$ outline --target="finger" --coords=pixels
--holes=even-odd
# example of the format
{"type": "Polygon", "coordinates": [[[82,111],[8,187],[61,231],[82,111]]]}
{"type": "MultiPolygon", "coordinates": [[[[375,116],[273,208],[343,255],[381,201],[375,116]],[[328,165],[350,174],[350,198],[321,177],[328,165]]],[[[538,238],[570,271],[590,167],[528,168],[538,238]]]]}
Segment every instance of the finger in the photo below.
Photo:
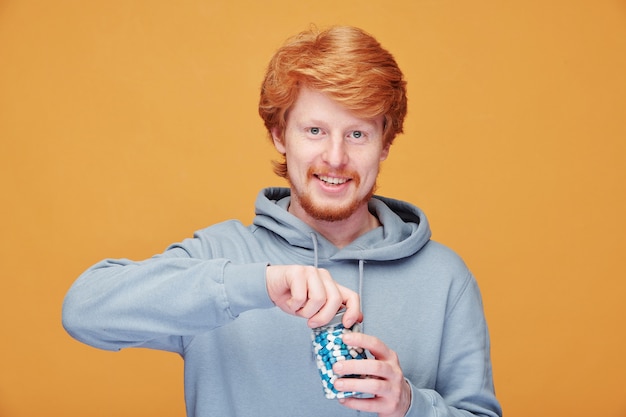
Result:
{"type": "Polygon", "coordinates": [[[408,382],[403,378],[395,382],[390,382],[372,378],[359,380],[351,379],[340,379],[335,382],[335,387],[343,391],[355,391],[367,393],[374,395],[374,397],[365,399],[355,398],[347,398],[339,400],[341,404],[349,408],[367,412],[377,413],[380,417],[401,416],[405,415],[411,403],[411,388],[408,382]]]}
{"type": "Polygon", "coordinates": [[[357,322],[362,322],[362,313],[360,309],[360,299],[358,294],[354,291],[336,283],[326,270],[320,269],[320,275],[325,285],[326,291],[326,303],[313,320],[317,326],[326,324],[331,320],[340,309],[345,308],[345,312],[343,316],[343,323],[346,328],[351,328],[357,322]]]}
{"type": "Polygon", "coordinates": [[[332,369],[335,374],[340,376],[349,375],[367,376],[369,378],[380,379],[384,379],[392,375],[392,368],[387,362],[370,359],[359,359],[355,360],[351,360],[339,361],[334,364],[332,369]]]}
{"type": "MultiPolygon", "coordinates": [[[[334,382],[334,386],[337,390],[345,392],[356,392],[365,393],[375,397],[379,403],[376,407],[377,413],[396,403],[398,399],[402,396],[404,385],[404,377],[398,368],[398,373],[394,372],[394,368],[389,363],[375,360],[354,360],[342,362],[361,362],[363,366],[361,370],[350,371],[346,370],[345,372],[364,372],[365,377],[359,378],[339,378],[334,382]]],[[[369,407],[364,404],[358,404],[359,409],[364,411],[369,407]]]]}
{"type": "Polygon", "coordinates": [[[335,316],[342,306],[342,297],[337,284],[326,270],[322,269],[318,270],[319,281],[324,289],[324,298],[323,303],[315,315],[310,318],[309,323],[309,327],[318,327],[326,324],[331,321],[334,316],[335,316]]]}
{"type": "Polygon", "coordinates": [[[393,351],[387,347],[388,346],[378,338],[368,334],[357,332],[351,332],[343,335],[343,341],[350,346],[360,347],[369,351],[376,359],[383,360],[387,360],[393,358],[395,355],[393,351]]]}
{"type": "Polygon", "coordinates": [[[351,378],[339,378],[334,382],[334,386],[338,391],[345,392],[353,392],[366,393],[374,396],[381,397],[385,396],[388,391],[389,393],[391,384],[387,380],[369,377],[359,378],[349,377],[351,378]]]}
{"type": "Polygon", "coordinates": [[[362,321],[363,317],[360,307],[360,299],[359,295],[355,292],[347,288],[340,285],[337,285],[341,296],[342,302],[346,309],[343,318],[343,323],[346,328],[350,328],[356,323],[362,321]]]}
{"type": "Polygon", "coordinates": [[[396,353],[385,345],[381,340],[373,336],[361,333],[353,332],[342,335],[343,342],[350,346],[359,347],[367,350],[376,360],[367,360],[345,361],[337,362],[333,367],[334,372],[340,375],[348,375],[352,374],[363,375],[368,375],[373,377],[382,379],[393,378],[396,373],[401,371],[398,358],[396,353]]]}
{"type": "Polygon", "coordinates": [[[306,286],[306,290],[305,301],[296,315],[309,319],[310,319],[316,316],[320,310],[326,303],[327,297],[327,290],[323,282],[320,278],[317,270],[313,269],[311,270],[307,270],[306,275],[303,280],[306,286]]]}
{"type": "Polygon", "coordinates": [[[308,296],[308,292],[306,280],[302,278],[299,273],[295,273],[291,270],[286,272],[285,279],[285,284],[288,289],[289,296],[285,303],[292,314],[297,314],[297,312],[303,308],[307,301],[308,296]]]}
{"type": "Polygon", "coordinates": [[[364,378],[338,378],[333,385],[340,391],[353,391],[371,394],[375,398],[367,399],[347,399],[342,404],[347,407],[369,412],[375,412],[382,416],[404,416],[410,404],[411,389],[404,378],[397,354],[378,338],[374,336],[355,332],[343,334],[343,340],[347,345],[360,347],[369,350],[375,359],[351,360],[338,362],[333,365],[333,371],[340,375],[349,375],[353,374],[365,376],[364,378]]]}
{"type": "Polygon", "coordinates": [[[380,411],[387,408],[385,404],[386,402],[384,398],[378,397],[368,398],[364,399],[353,397],[349,398],[343,398],[338,401],[345,407],[369,413],[375,413],[380,416],[380,411]]]}

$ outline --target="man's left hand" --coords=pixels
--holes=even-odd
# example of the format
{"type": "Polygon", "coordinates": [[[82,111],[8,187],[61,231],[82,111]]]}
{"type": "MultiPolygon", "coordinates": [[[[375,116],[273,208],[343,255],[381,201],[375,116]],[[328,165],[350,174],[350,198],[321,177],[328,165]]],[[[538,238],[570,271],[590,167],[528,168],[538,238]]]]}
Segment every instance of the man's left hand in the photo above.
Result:
{"type": "Polygon", "coordinates": [[[342,335],[343,342],[347,345],[367,349],[376,359],[349,360],[336,362],[333,367],[333,371],[339,375],[363,375],[367,378],[339,378],[334,384],[339,391],[351,391],[372,394],[374,398],[346,398],[339,401],[346,407],[367,412],[378,413],[380,417],[404,417],[411,403],[411,389],[404,377],[396,352],[387,347],[381,340],[373,336],[356,332],[342,335]]]}

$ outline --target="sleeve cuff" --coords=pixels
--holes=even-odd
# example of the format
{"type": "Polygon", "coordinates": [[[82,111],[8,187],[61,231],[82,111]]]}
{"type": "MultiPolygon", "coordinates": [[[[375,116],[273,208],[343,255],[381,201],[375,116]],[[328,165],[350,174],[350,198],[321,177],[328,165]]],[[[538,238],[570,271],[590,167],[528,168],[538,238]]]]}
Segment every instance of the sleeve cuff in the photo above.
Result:
{"type": "Polygon", "coordinates": [[[266,283],[266,271],[267,263],[258,263],[243,265],[228,263],[224,266],[224,287],[230,312],[235,317],[248,310],[268,308],[275,307],[268,294],[266,283]]]}

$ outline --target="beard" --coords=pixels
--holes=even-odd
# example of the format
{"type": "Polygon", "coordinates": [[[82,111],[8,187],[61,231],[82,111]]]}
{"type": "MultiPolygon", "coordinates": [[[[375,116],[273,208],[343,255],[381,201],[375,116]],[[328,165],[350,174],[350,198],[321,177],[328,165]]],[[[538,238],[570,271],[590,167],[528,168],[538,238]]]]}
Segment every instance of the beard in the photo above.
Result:
{"type": "MultiPolygon", "coordinates": [[[[376,184],[374,184],[365,196],[359,199],[354,199],[344,204],[339,205],[331,203],[324,205],[317,203],[310,193],[304,192],[296,189],[291,181],[287,178],[290,184],[292,191],[292,198],[296,198],[304,211],[310,216],[316,220],[328,222],[334,222],[346,220],[353,214],[364,204],[368,204],[369,201],[374,194],[376,189],[376,184]]],[[[357,189],[360,183],[360,177],[356,173],[343,176],[351,177],[357,189]]],[[[309,169],[309,178],[313,177],[313,170],[309,169]]]]}

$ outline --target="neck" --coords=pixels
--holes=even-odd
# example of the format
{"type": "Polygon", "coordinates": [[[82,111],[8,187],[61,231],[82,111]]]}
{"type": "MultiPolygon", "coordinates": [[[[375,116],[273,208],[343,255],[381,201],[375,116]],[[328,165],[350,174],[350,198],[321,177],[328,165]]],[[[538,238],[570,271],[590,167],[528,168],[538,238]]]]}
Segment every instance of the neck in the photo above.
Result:
{"type": "Polygon", "coordinates": [[[289,212],[302,220],[338,248],[343,248],[360,236],[380,226],[379,219],[368,211],[367,203],[363,207],[346,219],[338,221],[330,221],[318,220],[309,216],[305,213],[299,213],[298,210],[294,210],[294,206],[290,204],[289,212]]]}

